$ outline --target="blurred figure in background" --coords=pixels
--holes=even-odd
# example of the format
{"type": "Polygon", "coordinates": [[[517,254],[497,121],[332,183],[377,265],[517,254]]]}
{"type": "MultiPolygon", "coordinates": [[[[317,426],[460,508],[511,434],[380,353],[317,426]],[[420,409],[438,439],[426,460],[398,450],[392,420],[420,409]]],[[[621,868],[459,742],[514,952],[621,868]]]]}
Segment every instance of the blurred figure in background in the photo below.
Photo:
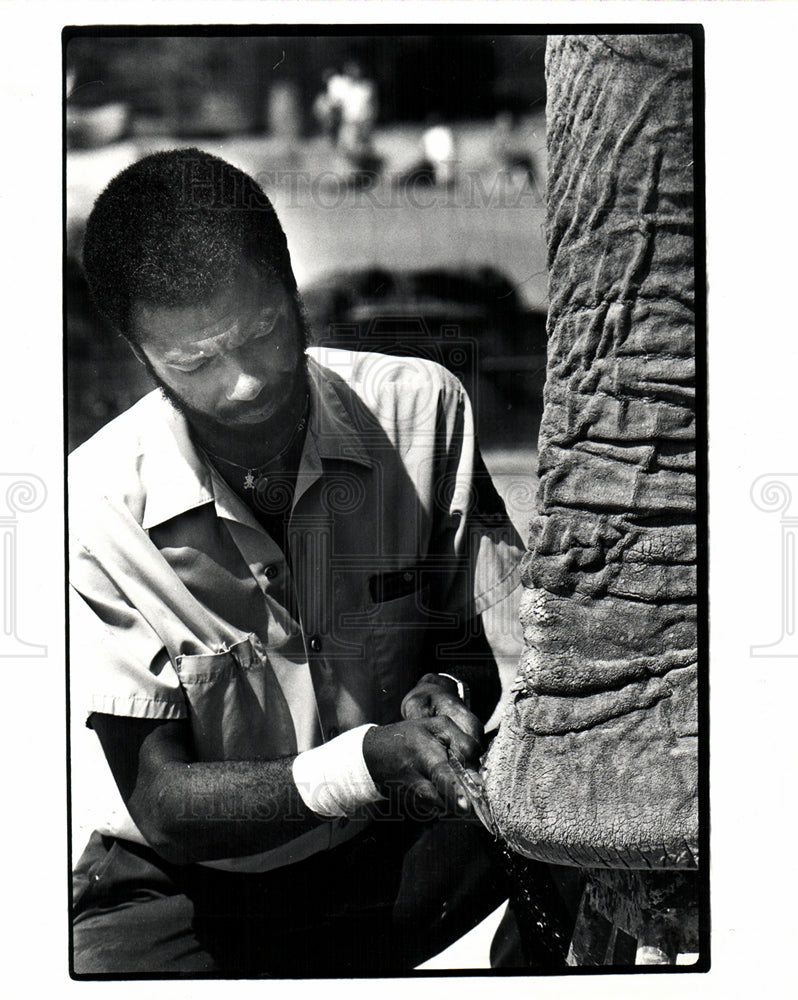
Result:
{"type": "Polygon", "coordinates": [[[380,162],[373,148],[373,134],[377,113],[377,98],[375,83],[364,75],[360,63],[351,59],[345,66],[343,74],[332,79],[327,89],[333,103],[340,111],[340,128],[338,134],[338,147],[356,173],[375,170],[380,162]]]}
{"type": "Polygon", "coordinates": [[[430,114],[427,119],[427,125],[421,139],[424,158],[431,172],[433,183],[442,186],[449,187],[454,185],[456,178],[457,148],[455,136],[451,127],[445,124],[438,114],[430,114]]]}
{"type": "Polygon", "coordinates": [[[376,88],[374,82],[364,76],[360,62],[349,60],[341,73],[332,68],[325,70],[323,76],[325,87],[316,97],[313,107],[314,115],[331,146],[342,155],[341,171],[350,174],[350,180],[357,184],[375,175],[381,167],[381,159],[373,148],[373,133],[377,112],[376,88]]]}
{"type": "Polygon", "coordinates": [[[360,63],[351,59],[345,66],[343,76],[333,79],[332,99],[340,105],[341,125],[339,140],[342,148],[351,155],[356,157],[371,149],[372,137],[377,111],[376,87],[373,81],[365,77],[360,63]]]}
{"type": "Polygon", "coordinates": [[[492,150],[501,170],[507,172],[512,180],[519,175],[532,186],[536,180],[535,164],[527,145],[527,141],[520,126],[520,120],[517,113],[507,110],[496,114],[491,141],[492,150]]]}
{"type": "Polygon", "coordinates": [[[330,67],[323,71],[322,76],[323,88],[314,100],[313,109],[313,114],[323,134],[333,148],[337,147],[341,118],[341,105],[338,96],[345,85],[345,79],[338,69],[330,67]]]}
{"type": "Polygon", "coordinates": [[[427,116],[424,128],[419,141],[421,155],[409,168],[395,177],[395,183],[401,188],[407,188],[441,186],[449,189],[454,186],[456,179],[457,149],[455,136],[451,127],[445,124],[437,113],[432,113],[427,116]]]}

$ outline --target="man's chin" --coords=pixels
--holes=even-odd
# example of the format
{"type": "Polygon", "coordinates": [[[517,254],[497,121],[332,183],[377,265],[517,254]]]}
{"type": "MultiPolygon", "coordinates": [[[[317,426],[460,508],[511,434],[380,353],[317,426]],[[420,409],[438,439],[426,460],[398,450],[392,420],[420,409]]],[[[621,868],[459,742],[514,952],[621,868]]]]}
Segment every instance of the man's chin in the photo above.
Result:
{"type": "Polygon", "coordinates": [[[228,440],[231,444],[238,442],[245,445],[252,441],[253,432],[275,420],[283,410],[290,412],[293,398],[306,390],[306,380],[299,379],[291,387],[284,397],[277,399],[272,398],[261,407],[229,414],[223,421],[195,409],[184,399],[159,382],[159,388],[171,405],[181,413],[201,439],[211,441],[228,440]]]}
{"type": "Polygon", "coordinates": [[[192,408],[183,401],[165,393],[168,400],[185,418],[194,430],[198,432],[202,438],[213,440],[227,438],[231,440],[247,440],[258,427],[266,424],[279,413],[280,406],[271,404],[265,406],[258,410],[226,416],[222,421],[192,408]]]}

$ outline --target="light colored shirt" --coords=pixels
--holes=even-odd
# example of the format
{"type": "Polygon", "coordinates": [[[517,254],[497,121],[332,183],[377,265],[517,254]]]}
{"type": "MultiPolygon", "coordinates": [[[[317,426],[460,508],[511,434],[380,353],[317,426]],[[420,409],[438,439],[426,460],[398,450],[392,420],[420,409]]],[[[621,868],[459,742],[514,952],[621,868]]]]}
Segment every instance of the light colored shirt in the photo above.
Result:
{"type": "Polygon", "coordinates": [[[327,92],[332,103],[340,107],[342,119],[345,123],[358,124],[372,120],[376,114],[376,88],[371,80],[364,78],[355,79],[343,74],[339,74],[329,79],[327,92]]]}
{"type": "MultiPolygon", "coordinates": [[[[454,629],[506,597],[518,584],[519,543],[478,456],[470,404],[459,382],[441,367],[425,361],[315,347],[309,351],[310,410],[288,529],[288,558],[244,504],[193,447],[185,420],[156,390],[72,453],[69,474],[70,575],[76,598],[70,624],[72,700],[87,711],[146,718],[190,719],[198,760],[278,758],[295,754],[361,725],[397,721],[402,697],[425,670],[446,669],[446,650],[435,663],[422,663],[428,629],[454,629]],[[297,620],[290,615],[288,593],[296,594],[297,620]]],[[[294,859],[302,844],[252,859],[236,859],[228,866],[262,870],[294,859]]],[[[332,823],[308,839],[308,854],[336,842],[337,831],[353,825],[332,823]]],[[[121,836],[137,836],[131,820],[117,804],[117,819],[107,830],[121,836]]]]}
{"type": "Polygon", "coordinates": [[[437,125],[427,128],[422,135],[422,145],[426,157],[434,163],[447,162],[455,157],[455,145],[454,134],[449,127],[442,125],[437,125]]]}

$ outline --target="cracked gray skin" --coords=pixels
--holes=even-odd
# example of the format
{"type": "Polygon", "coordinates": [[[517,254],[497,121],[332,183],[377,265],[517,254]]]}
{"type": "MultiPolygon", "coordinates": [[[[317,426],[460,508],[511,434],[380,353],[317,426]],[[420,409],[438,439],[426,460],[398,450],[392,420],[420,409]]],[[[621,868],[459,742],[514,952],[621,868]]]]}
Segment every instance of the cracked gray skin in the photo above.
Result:
{"type": "Polygon", "coordinates": [[[539,450],[540,487],[523,568],[522,620],[525,644],[514,693],[484,766],[486,794],[501,837],[518,853],[549,862],[584,867],[687,869],[697,866],[696,545],[692,94],[691,41],[680,35],[590,36],[550,37],[547,54],[549,352],[539,450]]]}

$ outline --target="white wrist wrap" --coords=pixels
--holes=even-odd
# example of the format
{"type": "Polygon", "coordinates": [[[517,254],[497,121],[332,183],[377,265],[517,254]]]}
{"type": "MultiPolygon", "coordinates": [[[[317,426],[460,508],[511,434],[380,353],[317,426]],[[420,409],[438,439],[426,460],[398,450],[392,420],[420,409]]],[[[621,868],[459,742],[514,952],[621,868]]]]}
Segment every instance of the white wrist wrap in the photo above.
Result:
{"type": "Polygon", "coordinates": [[[364,760],[362,746],[365,734],[374,724],[365,724],[342,734],[327,743],[301,753],[295,758],[292,770],[294,782],[305,804],[316,814],[329,819],[354,815],[364,806],[382,799],[369,773],[364,760]]]}

